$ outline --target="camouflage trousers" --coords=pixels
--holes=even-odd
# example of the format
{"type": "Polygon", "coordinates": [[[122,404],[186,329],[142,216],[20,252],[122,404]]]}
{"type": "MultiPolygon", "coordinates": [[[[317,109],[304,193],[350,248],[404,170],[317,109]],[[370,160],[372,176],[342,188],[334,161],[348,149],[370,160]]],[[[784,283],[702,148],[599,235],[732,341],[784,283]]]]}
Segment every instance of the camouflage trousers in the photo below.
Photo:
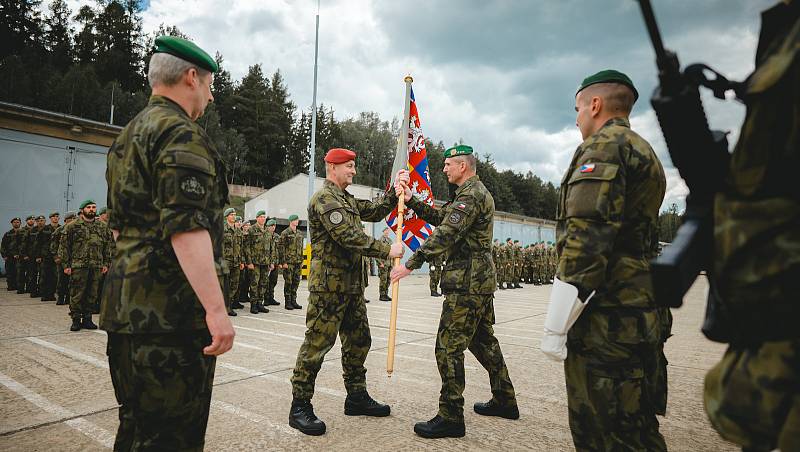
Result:
{"type": "Polygon", "coordinates": [[[253,269],[250,269],[250,302],[260,302],[264,301],[264,296],[268,284],[269,272],[269,265],[263,265],[255,264],[253,269]]]}
{"type": "Polygon", "coordinates": [[[493,399],[504,405],[516,405],[515,393],[499,343],[494,334],[493,328],[494,320],[493,295],[481,295],[447,294],[443,306],[435,346],[435,356],[442,383],[439,402],[439,415],[450,421],[463,422],[464,389],[465,385],[464,360],[464,353],[468,348],[488,373],[493,399]]]}
{"type": "Polygon", "coordinates": [[[100,267],[83,267],[81,268],[73,268],[69,280],[70,287],[69,292],[69,315],[73,319],[91,315],[96,306],[99,301],[101,277],[102,273],[100,267]]]}
{"type": "Polygon", "coordinates": [[[371,338],[366,309],[363,299],[363,293],[355,294],[345,294],[334,292],[310,292],[307,313],[305,339],[299,350],[292,378],[292,394],[295,399],[309,400],[313,397],[315,381],[325,356],[335,343],[338,334],[341,341],[343,377],[345,388],[349,394],[366,390],[365,369],[364,364],[371,345],[371,338]]]}
{"type": "Polygon", "coordinates": [[[209,332],[201,331],[166,334],[121,334],[109,332],[107,350],[110,371],[116,399],[119,404],[119,424],[114,446],[115,451],[163,450],[202,451],[208,418],[215,370],[216,357],[203,355],[202,349],[212,341],[209,332]]]}
{"type": "Polygon", "coordinates": [[[241,271],[238,264],[235,264],[231,262],[228,262],[229,274],[229,287],[227,293],[229,300],[229,302],[233,302],[236,298],[239,286],[239,282],[241,271]]]}
{"type": "Polygon", "coordinates": [[[429,276],[429,287],[432,292],[439,292],[439,286],[442,274],[442,266],[435,266],[435,269],[431,269],[429,276]]]}
{"type": "Polygon", "coordinates": [[[27,281],[26,286],[27,291],[33,294],[38,296],[39,292],[39,265],[34,258],[30,258],[26,263],[26,277],[27,281]]]}
{"type": "Polygon", "coordinates": [[[39,267],[40,277],[40,293],[43,298],[49,298],[54,297],[57,280],[57,266],[52,258],[44,258],[39,267]]]}
{"type": "Polygon", "coordinates": [[[705,407],[712,424],[722,437],[750,450],[800,451],[800,339],[789,341],[769,342],[747,348],[731,346],[717,365],[710,370],[705,379],[705,407]]]}
{"type": "Polygon", "coordinates": [[[656,309],[614,308],[591,309],[591,304],[568,332],[568,355],[564,365],[568,399],[569,423],[575,447],[577,451],[666,451],[665,439],[659,432],[659,424],[655,414],[665,414],[667,389],[666,359],[663,354],[663,344],[666,335],[662,313],[656,309]]]}
{"type": "Polygon", "coordinates": [[[237,297],[238,301],[243,302],[248,302],[250,297],[249,290],[251,278],[252,271],[246,267],[240,271],[240,277],[238,289],[237,293],[237,297]]]}
{"type": "Polygon", "coordinates": [[[301,263],[289,263],[287,268],[283,269],[284,287],[284,296],[286,300],[296,300],[297,292],[301,277],[301,263]]]}
{"type": "Polygon", "coordinates": [[[384,267],[379,267],[379,294],[388,296],[388,291],[391,283],[390,279],[391,265],[384,265],[384,267]]]}
{"type": "Polygon", "coordinates": [[[265,295],[265,300],[275,300],[275,289],[277,285],[279,273],[280,273],[276,265],[276,268],[269,273],[268,282],[265,295]]]}
{"type": "Polygon", "coordinates": [[[5,270],[7,282],[7,286],[8,290],[17,290],[17,260],[12,256],[5,259],[5,270]]]}
{"type": "Polygon", "coordinates": [[[27,286],[28,282],[27,274],[28,266],[28,260],[25,260],[21,255],[17,263],[17,276],[16,280],[17,286],[17,290],[23,292],[28,292],[29,290],[27,286]]]}
{"type": "Polygon", "coordinates": [[[70,276],[63,273],[64,266],[58,263],[57,268],[58,277],[57,288],[57,293],[60,300],[64,300],[68,305],[70,298],[69,294],[70,288],[70,276]]]}

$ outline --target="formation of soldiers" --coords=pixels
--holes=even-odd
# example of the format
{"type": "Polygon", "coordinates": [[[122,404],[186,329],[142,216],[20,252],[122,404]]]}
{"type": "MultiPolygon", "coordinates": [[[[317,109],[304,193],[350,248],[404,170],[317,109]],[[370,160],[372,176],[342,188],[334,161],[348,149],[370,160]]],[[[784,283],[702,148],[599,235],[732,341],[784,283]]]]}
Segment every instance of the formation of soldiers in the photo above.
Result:
{"type": "Polygon", "coordinates": [[[80,204],[80,211],[66,213],[64,223],[60,224],[60,212],[51,212],[47,224],[44,215],[27,217],[24,226],[19,218],[13,218],[11,222],[12,228],[4,234],[2,241],[2,256],[5,262],[8,290],[22,294],[29,293],[31,298],[40,298],[42,302],[56,301],[56,305],[69,305],[69,314],[72,320],[71,331],[96,328],[91,315],[99,313],[100,305],[99,301],[104,276],[113,255],[114,241],[111,231],[106,224],[105,209],[98,211],[95,203],[89,199],[80,204]]]}
{"type": "Polygon", "coordinates": [[[556,271],[558,259],[555,246],[552,242],[539,241],[522,247],[519,240],[513,240],[509,237],[502,245],[497,238],[493,240],[492,255],[497,273],[497,281],[499,290],[522,288],[521,283],[539,285],[552,284],[556,271]]]}
{"type": "Polygon", "coordinates": [[[287,310],[303,308],[297,302],[297,296],[303,259],[303,234],[297,230],[299,219],[297,215],[289,215],[289,226],[279,234],[276,232],[277,222],[274,218],[268,220],[265,211],[257,211],[255,223],[245,222],[232,207],[224,211],[225,223],[223,253],[229,272],[226,276],[224,292],[229,316],[236,316],[235,310],[244,308],[243,303],[250,303],[250,313],[256,314],[269,312],[268,306],[281,304],[275,299],[275,288],[277,284],[279,272],[283,271],[284,283],[284,305],[287,310]]]}

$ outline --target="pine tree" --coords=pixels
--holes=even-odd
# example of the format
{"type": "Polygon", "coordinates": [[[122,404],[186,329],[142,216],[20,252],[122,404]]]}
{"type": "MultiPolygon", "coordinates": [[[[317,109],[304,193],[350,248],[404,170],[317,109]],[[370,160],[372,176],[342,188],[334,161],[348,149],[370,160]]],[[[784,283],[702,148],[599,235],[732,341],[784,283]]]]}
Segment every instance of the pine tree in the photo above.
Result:
{"type": "Polygon", "coordinates": [[[72,37],[74,30],[70,23],[71,11],[64,0],[54,0],[49,7],[49,14],[44,21],[45,25],[44,40],[45,46],[48,52],[48,60],[51,66],[57,71],[62,73],[67,71],[74,62],[74,51],[72,37]]]}
{"type": "Polygon", "coordinates": [[[44,52],[43,37],[43,26],[39,10],[41,0],[0,0],[0,47],[0,60],[10,55],[22,55],[26,53],[40,55],[44,52]]]}

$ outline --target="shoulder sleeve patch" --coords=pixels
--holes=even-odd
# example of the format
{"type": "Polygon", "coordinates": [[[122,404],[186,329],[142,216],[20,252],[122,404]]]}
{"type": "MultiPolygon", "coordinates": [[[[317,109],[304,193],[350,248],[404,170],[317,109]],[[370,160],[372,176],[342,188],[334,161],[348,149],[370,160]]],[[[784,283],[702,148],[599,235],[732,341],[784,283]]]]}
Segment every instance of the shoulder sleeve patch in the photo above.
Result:
{"type": "Polygon", "coordinates": [[[617,175],[619,168],[618,164],[602,162],[593,162],[580,165],[573,170],[568,185],[583,180],[599,180],[606,181],[613,180],[617,175]]]}
{"type": "Polygon", "coordinates": [[[202,172],[213,176],[216,174],[215,167],[212,161],[200,155],[187,151],[172,151],[165,156],[164,161],[165,165],[169,166],[187,168],[202,172]]]}

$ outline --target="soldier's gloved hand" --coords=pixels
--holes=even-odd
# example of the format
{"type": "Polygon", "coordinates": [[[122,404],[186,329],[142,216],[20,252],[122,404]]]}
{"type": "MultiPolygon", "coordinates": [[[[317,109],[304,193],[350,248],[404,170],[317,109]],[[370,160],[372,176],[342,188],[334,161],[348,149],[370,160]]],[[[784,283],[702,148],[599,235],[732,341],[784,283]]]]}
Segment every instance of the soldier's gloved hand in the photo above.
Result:
{"type": "Polygon", "coordinates": [[[580,290],[574,285],[563,282],[556,277],[554,277],[547,314],[544,326],[544,334],[541,341],[540,348],[545,355],[556,361],[564,361],[567,356],[567,333],[578,318],[594,294],[594,290],[583,302],[578,296],[580,290]]]}
{"type": "Polygon", "coordinates": [[[403,256],[404,252],[404,244],[402,243],[393,243],[390,249],[389,258],[400,258],[403,256]]]}

